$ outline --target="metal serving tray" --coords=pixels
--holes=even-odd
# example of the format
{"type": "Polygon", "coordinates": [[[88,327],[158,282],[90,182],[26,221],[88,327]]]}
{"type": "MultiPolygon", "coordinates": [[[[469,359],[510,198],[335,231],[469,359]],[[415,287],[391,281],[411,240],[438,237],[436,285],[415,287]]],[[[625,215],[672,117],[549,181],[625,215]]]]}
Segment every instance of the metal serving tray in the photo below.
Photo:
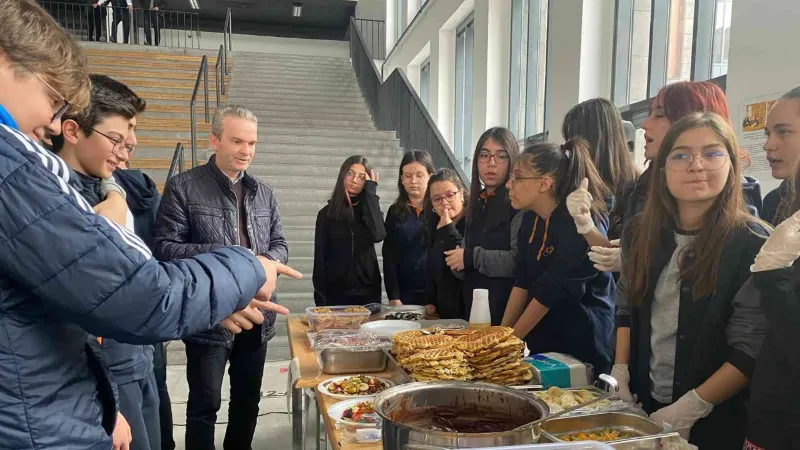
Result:
{"type": "Polygon", "coordinates": [[[342,374],[368,373],[383,372],[386,368],[388,360],[386,353],[382,350],[364,351],[357,351],[344,348],[328,348],[321,351],[322,372],[333,375],[342,374]]]}
{"type": "MultiPolygon", "coordinates": [[[[609,428],[627,432],[634,435],[632,439],[656,435],[663,433],[663,427],[645,417],[634,414],[621,412],[605,412],[594,414],[554,419],[544,424],[542,433],[543,441],[556,442],[566,442],[559,437],[573,433],[598,431],[605,428],[609,428]]],[[[625,440],[606,442],[609,444],[626,441],[625,440]]]]}

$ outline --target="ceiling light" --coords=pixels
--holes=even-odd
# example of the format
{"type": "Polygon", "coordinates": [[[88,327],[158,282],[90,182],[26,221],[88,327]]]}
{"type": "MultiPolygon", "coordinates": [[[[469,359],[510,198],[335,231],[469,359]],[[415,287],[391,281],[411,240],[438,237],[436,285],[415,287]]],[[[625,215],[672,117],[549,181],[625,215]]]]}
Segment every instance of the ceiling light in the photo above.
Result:
{"type": "Polygon", "coordinates": [[[189,0],[190,5],[192,9],[200,9],[199,3],[198,0],[189,0]]]}
{"type": "Polygon", "coordinates": [[[292,16],[295,17],[300,17],[302,13],[302,7],[303,7],[302,3],[294,3],[292,9],[292,16]]]}

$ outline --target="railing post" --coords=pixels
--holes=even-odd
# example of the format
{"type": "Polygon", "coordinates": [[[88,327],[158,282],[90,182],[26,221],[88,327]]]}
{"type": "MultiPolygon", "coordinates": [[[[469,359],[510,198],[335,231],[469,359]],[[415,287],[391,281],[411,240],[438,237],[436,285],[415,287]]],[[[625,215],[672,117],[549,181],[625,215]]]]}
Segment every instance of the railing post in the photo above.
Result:
{"type": "Polygon", "coordinates": [[[196,131],[196,120],[194,108],[194,103],[192,103],[190,116],[191,120],[191,148],[192,168],[197,167],[198,162],[197,158],[197,154],[196,131]]]}
{"type": "Polygon", "coordinates": [[[205,113],[205,122],[208,123],[210,122],[209,107],[209,100],[208,77],[208,66],[207,62],[203,65],[204,81],[204,91],[205,113]]]}

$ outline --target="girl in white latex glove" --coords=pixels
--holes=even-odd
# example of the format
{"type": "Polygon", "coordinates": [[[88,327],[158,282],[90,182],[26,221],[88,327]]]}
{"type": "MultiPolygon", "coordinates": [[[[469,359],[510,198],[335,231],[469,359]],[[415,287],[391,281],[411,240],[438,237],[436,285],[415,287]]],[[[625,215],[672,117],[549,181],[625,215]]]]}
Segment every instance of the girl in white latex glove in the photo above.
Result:
{"type": "Polygon", "coordinates": [[[588,179],[584,177],[579,188],[568,195],[566,201],[566,205],[569,212],[575,222],[578,233],[584,235],[595,229],[595,225],[591,216],[591,206],[593,199],[592,195],[588,190],[588,179]]]}
{"type": "Polygon", "coordinates": [[[779,224],[760,250],[755,259],[754,263],[751,267],[751,272],[759,272],[791,267],[795,261],[800,255],[800,210],[779,224]]]}
{"type": "Polygon", "coordinates": [[[650,418],[658,424],[668,424],[673,430],[678,432],[684,439],[688,439],[690,434],[691,429],[697,421],[708,416],[712,412],[714,405],[704,400],[697,394],[696,390],[691,390],[672,404],[657,411],[651,414],[650,418]]]}
{"type": "Polygon", "coordinates": [[[616,239],[609,242],[613,247],[592,246],[588,255],[597,270],[605,272],[621,272],[621,255],[620,240],[616,239]]]}
{"type": "Polygon", "coordinates": [[[630,381],[630,376],[629,369],[627,364],[615,364],[612,368],[610,375],[617,380],[619,389],[618,392],[618,397],[625,402],[630,404],[634,404],[636,403],[629,387],[630,381]]]}

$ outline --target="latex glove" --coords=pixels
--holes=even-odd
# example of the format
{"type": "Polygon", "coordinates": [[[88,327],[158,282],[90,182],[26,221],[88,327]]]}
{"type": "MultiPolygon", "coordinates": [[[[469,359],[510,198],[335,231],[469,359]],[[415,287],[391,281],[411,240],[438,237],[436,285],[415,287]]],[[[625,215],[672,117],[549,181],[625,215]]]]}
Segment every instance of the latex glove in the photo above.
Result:
{"type": "Polygon", "coordinates": [[[668,424],[673,430],[678,432],[684,439],[688,439],[693,425],[699,420],[706,417],[712,412],[714,405],[705,401],[697,394],[696,390],[692,390],[680,398],[674,403],[651,414],[650,419],[659,424],[668,424]]]}
{"type": "Polygon", "coordinates": [[[579,188],[568,195],[566,202],[567,208],[570,214],[574,219],[578,233],[584,235],[590,232],[595,226],[591,214],[591,203],[594,199],[588,190],[588,179],[584,177],[579,188]]]}
{"type": "Polygon", "coordinates": [[[790,267],[800,255],[800,210],[778,225],[762,247],[755,259],[754,263],[751,267],[751,272],[758,272],[790,267]]]}
{"type": "Polygon", "coordinates": [[[100,196],[102,201],[107,197],[110,192],[116,192],[120,194],[125,200],[126,196],[126,191],[117,183],[113,177],[107,179],[103,179],[100,183],[100,196]]]}
{"type": "Polygon", "coordinates": [[[610,244],[614,247],[608,247],[592,246],[588,255],[597,270],[605,272],[621,272],[621,256],[620,239],[610,241],[610,244]]]}
{"type": "Polygon", "coordinates": [[[615,364],[612,368],[610,375],[617,380],[619,388],[618,395],[620,399],[629,404],[635,404],[634,399],[629,387],[630,381],[630,376],[628,364],[615,364]]]}

